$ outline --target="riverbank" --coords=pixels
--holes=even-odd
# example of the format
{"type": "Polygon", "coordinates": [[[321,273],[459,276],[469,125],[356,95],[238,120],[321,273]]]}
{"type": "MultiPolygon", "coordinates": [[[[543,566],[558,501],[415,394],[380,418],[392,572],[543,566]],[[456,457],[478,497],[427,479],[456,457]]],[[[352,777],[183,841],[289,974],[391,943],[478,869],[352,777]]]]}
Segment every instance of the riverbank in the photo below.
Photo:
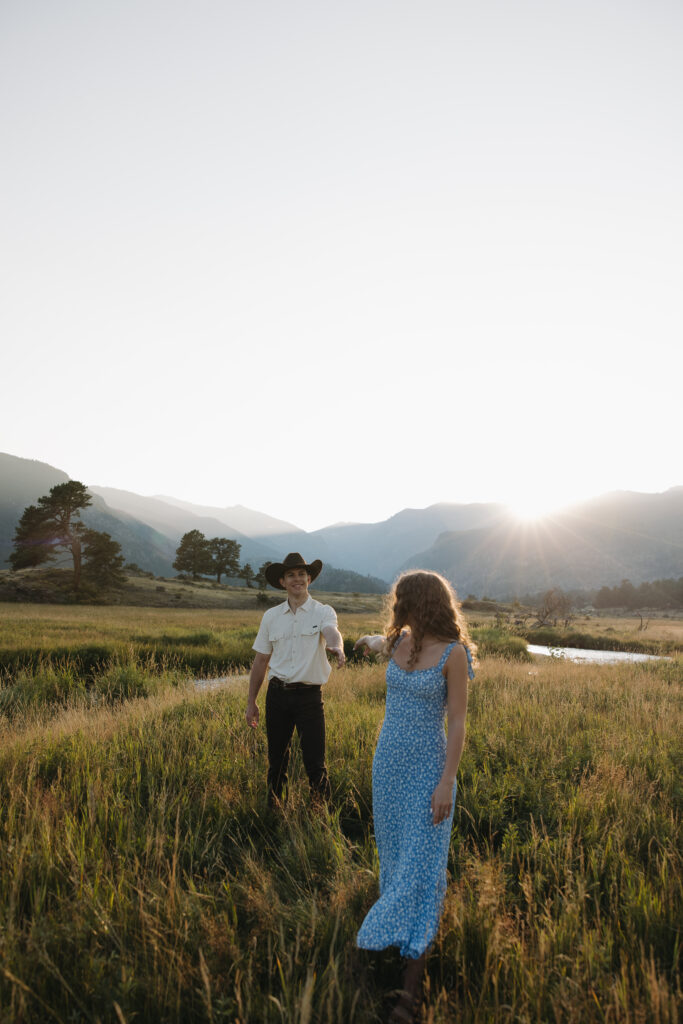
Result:
{"type": "Polygon", "coordinates": [[[663,656],[683,652],[683,632],[679,627],[676,619],[661,620],[665,625],[659,629],[660,636],[652,635],[646,638],[640,630],[636,633],[627,627],[625,622],[616,627],[604,627],[603,631],[595,630],[596,621],[591,619],[587,630],[578,630],[574,628],[560,628],[540,627],[536,629],[524,629],[519,631],[529,644],[561,648],[570,648],[602,651],[625,652],[663,656]]]}
{"type": "Polygon", "coordinates": [[[559,647],[530,644],[526,648],[530,655],[544,658],[549,657],[557,659],[564,659],[579,664],[613,664],[642,662],[660,660],[669,660],[666,656],[625,651],[599,650],[583,648],[559,647]]]}

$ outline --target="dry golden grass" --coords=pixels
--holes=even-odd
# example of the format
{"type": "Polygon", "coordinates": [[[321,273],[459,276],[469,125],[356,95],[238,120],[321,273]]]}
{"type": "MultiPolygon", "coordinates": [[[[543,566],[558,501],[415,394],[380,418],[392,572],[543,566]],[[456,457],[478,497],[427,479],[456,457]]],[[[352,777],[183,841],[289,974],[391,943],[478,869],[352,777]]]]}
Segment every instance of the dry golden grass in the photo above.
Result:
{"type": "MultiPolygon", "coordinates": [[[[169,608],[126,606],[110,606],[10,603],[0,603],[0,647],[14,646],[24,642],[40,644],[82,643],[126,640],[136,633],[157,634],[186,630],[193,631],[202,629],[219,632],[241,629],[257,629],[264,611],[264,607],[244,608],[169,608]]],[[[357,627],[367,624],[369,628],[378,628],[381,621],[380,600],[373,597],[354,598],[348,595],[314,595],[337,608],[341,629],[352,634],[357,627]]]]}
{"type": "MultiPolygon", "coordinates": [[[[311,814],[298,749],[294,750],[290,800],[284,817],[270,816],[265,803],[265,745],[262,727],[255,736],[244,723],[245,679],[208,692],[182,686],[111,707],[66,706],[47,719],[18,718],[0,739],[0,1023],[143,1020],[148,1024],[302,1024],[377,1024],[386,1017],[385,996],[398,983],[397,958],[364,954],[354,947],[357,928],[378,890],[370,808],[372,752],[383,715],[384,668],[376,664],[334,671],[327,687],[328,761],[334,793],[332,814],[311,814]]],[[[676,772],[680,749],[683,667],[680,661],[597,667],[556,661],[527,665],[485,658],[470,691],[468,737],[461,767],[449,869],[450,881],[441,929],[430,954],[422,1024],[678,1024],[681,995],[674,937],[681,910],[680,801],[676,772]]]]}
{"type": "Polygon", "coordinates": [[[617,635],[626,639],[631,638],[635,640],[667,640],[683,646],[683,614],[671,612],[649,616],[644,614],[642,629],[640,616],[627,615],[621,616],[605,616],[596,613],[584,616],[577,616],[572,625],[578,630],[582,630],[601,636],[617,635]]]}

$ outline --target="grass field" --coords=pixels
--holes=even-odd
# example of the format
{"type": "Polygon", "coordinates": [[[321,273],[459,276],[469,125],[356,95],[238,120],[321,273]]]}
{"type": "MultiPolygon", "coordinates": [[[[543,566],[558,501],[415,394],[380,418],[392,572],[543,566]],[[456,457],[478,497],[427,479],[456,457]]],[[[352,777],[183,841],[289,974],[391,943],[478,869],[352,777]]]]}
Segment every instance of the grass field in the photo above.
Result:
{"type": "MultiPolygon", "coordinates": [[[[24,703],[44,703],[45,693],[66,697],[72,690],[113,696],[141,696],[157,688],[159,675],[179,681],[190,675],[198,678],[245,670],[253,658],[252,644],[264,609],[260,608],[184,609],[57,605],[37,605],[0,603],[0,711],[24,703]]],[[[347,649],[352,650],[352,638],[378,627],[380,601],[358,600],[359,609],[339,613],[340,626],[347,638],[347,649]]]]}
{"type": "MultiPolygon", "coordinates": [[[[311,811],[296,748],[287,816],[275,816],[266,806],[264,733],[250,733],[243,721],[246,684],[238,679],[221,689],[197,691],[183,652],[226,644],[255,629],[260,611],[236,610],[215,616],[213,610],[10,606],[0,607],[1,650],[65,650],[64,659],[6,672],[0,694],[15,692],[23,672],[24,699],[0,703],[0,1022],[86,1021],[117,1022],[377,1022],[385,1019],[388,993],[399,983],[398,957],[357,951],[355,932],[377,893],[377,861],[372,835],[370,761],[383,714],[383,668],[367,664],[334,671],[326,692],[329,767],[334,796],[328,813],[311,811]],[[68,651],[97,644],[114,649],[114,660],[80,670],[68,651]],[[140,660],[141,636],[157,647],[140,660]],[[63,688],[46,685],[62,671],[63,688]]],[[[529,663],[484,656],[470,692],[470,712],[449,861],[450,880],[441,931],[430,955],[422,1016],[424,1022],[677,1022],[681,1013],[680,936],[682,882],[680,836],[682,660],[598,667],[544,661],[529,663]]],[[[344,634],[353,635],[378,625],[376,607],[339,615],[344,634]]]]}
{"type": "MultiPolygon", "coordinates": [[[[256,609],[260,606],[257,587],[233,586],[203,578],[182,580],[176,577],[166,578],[133,575],[127,577],[123,585],[99,591],[84,603],[112,608],[117,606],[174,609],[203,609],[207,610],[256,609]]],[[[18,600],[36,603],[65,603],[73,606],[74,598],[70,572],[58,569],[16,570],[0,570],[0,602],[18,600]]],[[[339,609],[377,608],[381,602],[381,595],[342,593],[334,593],[335,605],[339,609]]],[[[267,596],[278,600],[278,595],[273,589],[267,588],[267,596]]],[[[312,593],[320,599],[320,593],[314,589],[312,593]]]]}

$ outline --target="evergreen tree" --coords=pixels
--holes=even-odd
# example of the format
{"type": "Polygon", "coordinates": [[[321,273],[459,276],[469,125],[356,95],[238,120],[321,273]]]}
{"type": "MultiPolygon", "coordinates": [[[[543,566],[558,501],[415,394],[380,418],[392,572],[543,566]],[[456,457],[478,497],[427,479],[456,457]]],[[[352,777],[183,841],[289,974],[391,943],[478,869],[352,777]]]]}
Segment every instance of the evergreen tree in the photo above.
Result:
{"type": "Polygon", "coordinates": [[[213,538],[208,543],[212,558],[212,571],[216,574],[218,583],[220,583],[222,574],[232,577],[239,576],[239,557],[242,546],[236,541],[224,538],[213,538]]]}
{"type": "Polygon", "coordinates": [[[52,487],[48,495],[39,498],[37,504],[26,508],[16,529],[14,541],[15,548],[10,557],[10,563],[14,569],[36,566],[51,560],[62,550],[68,550],[72,557],[74,569],[74,589],[78,590],[80,584],[82,563],[82,543],[86,528],[80,520],[80,511],[92,505],[92,499],[83,483],[76,481],[69,481],[52,487]]]}
{"type": "Polygon", "coordinates": [[[269,585],[265,573],[266,569],[273,563],[269,560],[261,565],[255,577],[255,582],[259,588],[264,589],[269,585]]]}
{"type": "Polygon", "coordinates": [[[239,572],[239,578],[243,579],[248,588],[252,587],[253,582],[256,578],[255,574],[249,562],[242,566],[239,572]]]}
{"type": "Polygon", "coordinates": [[[188,573],[197,578],[202,575],[212,575],[214,570],[213,560],[209,543],[202,532],[195,529],[184,534],[176,551],[176,558],[172,566],[179,572],[188,573]]]}
{"type": "Polygon", "coordinates": [[[615,602],[616,606],[623,607],[627,609],[633,609],[637,607],[639,602],[636,589],[629,579],[624,579],[616,590],[616,598],[615,602]]]}
{"type": "Polygon", "coordinates": [[[99,585],[119,586],[125,582],[126,576],[123,570],[124,562],[120,544],[107,533],[88,529],[83,534],[83,549],[84,561],[83,574],[85,578],[99,585]]]}
{"type": "Polygon", "coordinates": [[[600,589],[594,600],[594,607],[599,608],[609,608],[615,606],[616,600],[613,589],[603,585],[600,589]]]}
{"type": "Polygon", "coordinates": [[[15,531],[14,542],[14,548],[9,557],[10,563],[15,570],[35,567],[54,558],[56,552],[46,522],[46,518],[43,511],[35,505],[29,505],[24,511],[15,531]]]}

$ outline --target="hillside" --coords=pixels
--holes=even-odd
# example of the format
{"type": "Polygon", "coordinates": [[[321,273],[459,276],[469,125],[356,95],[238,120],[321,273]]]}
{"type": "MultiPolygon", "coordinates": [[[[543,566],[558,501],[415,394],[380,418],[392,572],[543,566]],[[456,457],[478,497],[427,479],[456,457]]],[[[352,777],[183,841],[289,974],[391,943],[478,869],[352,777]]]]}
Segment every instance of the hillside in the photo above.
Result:
{"type": "MultiPolygon", "coordinates": [[[[115,488],[93,486],[94,504],[83,516],[95,529],[106,530],[121,544],[125,558],[158,575],[173,575],[172,564],[182,534],[196,528],[207,536],[226,536],[241,543],[241,559],[256,569],[265,561],[280,561],[288,551],[299,550],[307,559],[321,558],[327,567],[360,575],[343,583],[350,590],[374,589],[405,568],[432,568],[450,577],[460,593],[504,597],[555,587],[587,590],[619,584],[625,577],[636,584],[661,578],[676,578],[683,575],[683,486],[658,494],[611,492],[536,522],[521,522],[501,503],[439,503],[424,509],[404,509],[381,523],[339,523],[308,533],[289,523],[239,505],[219,507],[197,505],[169,497],[148,497],[115,488]]],[[[39,462],[0,454],[0,566],[7,563],[15,527],[24,508],[56,484],[69,479],[63,471],[39,462]]]]}
{"type": "Polygon", "coordinates": [[[676,578],[683,573],[683,486],[659,494],[616,492],[535,523],[525,523],[507,518],[484,529],[444,533],[427,549],[407,559],[402,568],[419,566],[443,572],[456,586],[463,596],[470,592],[502,597],[558,586],[564,589],[590,589],[617,584],[626,577],[635,584],[659,578],[676,578]]]}
{"type": "MultiPolygon", "coordinates": [[[[23,459],[0,453],[0,566],[7,565],[16,526],[25,508],[58,484],[67,482],[70,478],[62,471],[39,461],[23,459]]],[[[82,521],[91,528],[107,532],[120,544],[125,560],[142,564],[156,574],[167,574],[172,572],[171,564],[175,556],[175,546],[163,534],[125,513],[116,513],[99,495],[93,494],[93,505],[82,513],[82,521]]]]}
{"type": "Polygon", "coordinates": [[[409,555],[428,547],[445,531],[462,531],[488,526],[497,522],[505,515],[505,506],[497,504],[467,504],[439,503],[424,509],[404,509],[385,521],[371,524],[338,524],[323,528],[310,534],[311,541],[325,545],[335,563],[363,573],[368,572],[385,579],[393,579],[409,555]]]}
{"type": "Polygon", "coordinates": [[[90,486],[89,491],[100,496],[118,514],[130,516],[152,528],[168,539],[174,553],[183,534],[196,529],[208,537],[225,537],[237,541],[241,546],[240,558],[243,563],[248,561],[256,568],[266,560],[275,560],[279,554],[278,550],[245,534],[232,525],[196,506],[196,513],[188,506],[173,504],[167,499],[143,496],[127,491],[108,487],[90,486]]]}
{"type": "Polygon", "coordinates": [[[22,459],[0,452],[0,566],[5,565],[11,551],[16,526],[26,506],[35,502],[39,496],[48,493],[51,487],[68,482],[69,478],[67,474],[60,470],[36,460],[22,459]]]}

